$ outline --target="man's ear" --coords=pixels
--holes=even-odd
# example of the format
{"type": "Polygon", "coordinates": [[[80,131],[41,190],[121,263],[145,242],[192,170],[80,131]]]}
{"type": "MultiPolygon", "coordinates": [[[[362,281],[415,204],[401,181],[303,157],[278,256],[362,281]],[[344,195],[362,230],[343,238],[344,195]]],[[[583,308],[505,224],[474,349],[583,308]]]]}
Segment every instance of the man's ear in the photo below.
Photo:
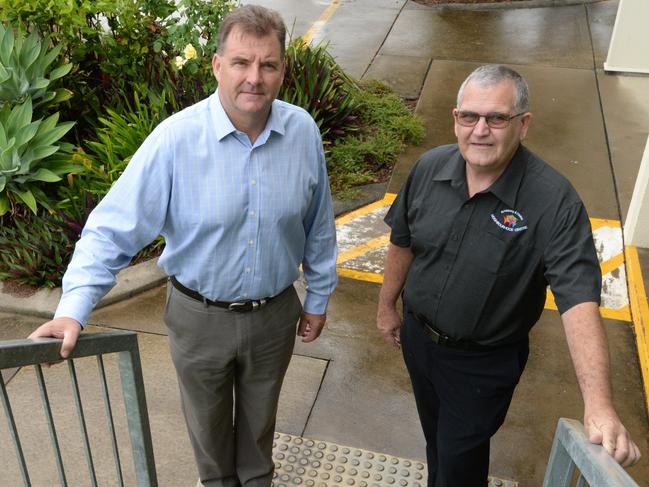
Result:
{"type": "Polygon", "coordinates": [[[215,78],[219,81],[221,64],[222,61],[219,55],[215,53],[213,56],[212,61],[212,70],[215,78]]]}
{"type": "Polygon", "coordinates": [[[520,135],[520,141],[522,141],[526,138],[527,132],[531,123],[533,116],[531,112],[527,112],[521,116],[521,126],[522,124],[520,135]]]}

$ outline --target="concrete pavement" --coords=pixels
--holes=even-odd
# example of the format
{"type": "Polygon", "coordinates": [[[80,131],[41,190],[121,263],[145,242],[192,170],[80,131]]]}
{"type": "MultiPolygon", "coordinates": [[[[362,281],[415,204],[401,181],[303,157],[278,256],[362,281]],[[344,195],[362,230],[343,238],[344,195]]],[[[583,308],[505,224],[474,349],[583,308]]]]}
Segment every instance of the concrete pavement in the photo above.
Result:
{"type": "MultiPolygon", "coordinates": [[[[591,217],[623,222],[649,128],[649,77],[606,74],[602,70],[617,6],[615,0],[546,8],[453,10],[427,7],[401,0],[323,2],[292,0],[266,0],[258,2],[280,10],[297,35],[309,32],[314,40],[329,40],[331,51],[350,74],[372,76],[388,81],[403,96],[419,97],[417,111],[427,125],[427,138],[421,146],[411,148],[400,158],[387,191],[396,194],[416,157],[429,147],[454,141],[450,114],[459,83],[475,66],[488,62],[504,62],[519,70],[530,82],[534,119],[527,145],[566,175],[582,195],[591,217]],[[329,6],[335,5],[325,21],[317,22],[329,6]]],[[[277,431],[422,461],[425,453],[408,378],[399,353],[385,347],[375,332],[374,317],[381,270],[359,271],[361,259],[380,261],[382,247],[378,244],[355,256],[358,271],[379,275],[375,282],[343,276],[330,304],[327,330],[313,345],[298,342],[281,397],[277,431]]],[[[557,311],[547,309],[532,333],[530,360],[505,424],[493,440],[491,471],[494,475],[518,481],[521,487],[540,486],[557,420],[560,416],[582,418],[581,401],[557,311]]],[[[157,287],[131,298],[105,307],[92,314],[91,323],[98,327],[133,329],[139,334],[160,486],[192,486],[196,476],[178,404],[177,389],[161,317],[164,307],[164,288],[157,287]]],[[[628,312],[629,319],[605,319],[610,342],[614,391],[619,412],[645,456],[649,456],[649,430],[641,369],[635,343],[633,322],[641,317],[628,312]]],[[[37,402],[35,390],[30,392],[31,372],[23,369],[9,384],[10,393],[18,394],[23,422],[29,422],[29,405],[37,402]]],[[[0,316],[0,339],[25,337],[40,320],[16,314],[0,316]]],[[[378,217],[357,227],[355,249],[386,234],[378,217]]],[[[629,471],[640,485],[649,486],[649,463],[646,459],[629,471]]],[[[639,251],[640,275],[649,276],[649,251],[639,251]]],[[[14,461],[11,448],[2,448],[2,466],[14,461]]],[[[619,265],[610,272],[625,282],[625,268],[619,265]]],[[[6,426],[0,421],[0,440],[5,446],[6,426]]],[[[49,485],[46,474],[35,485],[49,485]]],[[[90,396],[91,410],[101,409],[90,396]]],[[[38,437],[33,437],[32,446],[38,452],[38,437]]],[[[7,466],[7,478],[18,471],[7,466]]]]}

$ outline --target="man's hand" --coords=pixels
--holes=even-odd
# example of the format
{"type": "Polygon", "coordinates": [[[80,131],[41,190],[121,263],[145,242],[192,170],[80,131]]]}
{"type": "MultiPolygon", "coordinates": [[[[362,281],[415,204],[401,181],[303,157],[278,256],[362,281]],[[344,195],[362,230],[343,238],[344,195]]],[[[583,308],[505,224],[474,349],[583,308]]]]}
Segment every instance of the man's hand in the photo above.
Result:
{"type": "Polygon", "coordinates": [[[326,314],[312,314],[304,312],[301,315],[298,328],[297,335],[302,337],[302,341],[306,343],[313,341],[319,337],[326,322],[326,314]]]}
{"type": "MultiPolygon", "coordinates": [[[[82,330],[80,323],[72,318],[60,317],[45,323],[35,330],[28,338],[31,339],[44,337],[59,338],[63,339],[60,355],[64,359],[68,357],[74,348],[78,338],[82,330]]],[[[60,362],[52,362],[45,365],[49,366],[60,362]]]]}
{"type": "Polygon", "coordinates": [[[629,434],[621,422],[613,406],[612,395],[609,379],[609,360],[606,336],[596,302],[585,302],[574,306],[562,314],[562,319],[570,352],[584,402],[584,426],[591,442],[602,445],[609,454],[624,467],[632,465],[640,459],[639,449],[631,439],[629,434]]]}
{"type": "Polygon", "coordinates": [[[399,332],[402,325],[402,320],[395,306],[380,306],[377,315],[377,327],[385,342],[397,348],[401,347],[399,332]]]}
{"type": "Polygon", "coordinates": [[[628,467],[633,465],[638,462],[641,456],[639,449],[630,437],[630,435],[614,411],[598,411],[591,413],[586,413],[584,419],[584,423],[587,434],[591,443],[597,444],[601,444],[608,453],[619,463],[624,467],[628,467]]]}

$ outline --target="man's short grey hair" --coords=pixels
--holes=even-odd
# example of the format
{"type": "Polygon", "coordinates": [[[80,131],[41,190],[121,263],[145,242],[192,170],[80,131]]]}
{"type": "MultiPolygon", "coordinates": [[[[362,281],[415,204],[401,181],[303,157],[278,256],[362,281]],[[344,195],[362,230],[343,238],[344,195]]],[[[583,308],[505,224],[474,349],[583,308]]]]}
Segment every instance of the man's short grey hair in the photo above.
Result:
{"type": "Polygon", "coordinates": [[[228,37],[232,30],[236,27],[244,34],[250,34],[256,37],[262,37],[275,34],[280,44],[281,53],[281,58],[284,59],[286,34],[286,26],[281,16],[277,11],[257,5],[246,5],[237,8],[228,14],[223,20],[220,26],[217,41],[217,54],[223,55],[228,37]]]}
{"type": "Polygon", "coordinates": [[[481,66],[473,71],[463,82],[458,92],[456,108],[460,108],[462,103],[465,88],[469,82],[474,82],[483,86],[489,86],[497,84],[510,79],[514,84],[516,90],[515,99],[515,103],[513,109],[515,113],[525,112],[529,111],[529,89],[526,81],[519,73],[512,69],[503,65],[493,64],[481,66]]]}

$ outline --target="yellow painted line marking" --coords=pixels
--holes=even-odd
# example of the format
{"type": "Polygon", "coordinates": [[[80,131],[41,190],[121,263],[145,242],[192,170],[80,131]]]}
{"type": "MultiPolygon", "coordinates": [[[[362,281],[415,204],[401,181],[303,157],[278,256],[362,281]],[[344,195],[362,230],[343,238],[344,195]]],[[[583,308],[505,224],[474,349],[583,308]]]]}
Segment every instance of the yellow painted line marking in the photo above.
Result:
{"type": "Polygon", "coordinates": [[[337,265],[353,259],[367,253],[372,250],[388,245],[389,241],[389,235],[384,235],[377,238],[371,240],[362,245],[353,248],[345,252],[339,253],[337,260],[337,265]]]}
{"type": "Polygon", "coordinates": [[[643,278],[636,247],[630,246],[625,246],[626,260],[626,267],[628,279],[630,304],[633,320],[636,338],[636,342],[643,380],[645,392],[646,409],[649,413],[649,339],[647,335],[649,326],[649,306],[644,285],[643,278]]]}
{"type": "Polygon", "coordinates": [[[365,215],[377,209],[388,205],[392,203],[397,196],[394,194],[388,193],[380,200],[368,205],[351,212],[340,217],[336,221],[336,227],[339,227],[355,219],[365,215]]]}
{"type": "Polygon", "coordinates": [[[306,43],[310,43],[313,38],[319,31],[324,24],[333,14],[340,5],[342,0],[333,0],[311,27],[302,37],[306,43]]]}
{"type": "MultiPolygon", "coordinates": [[[[604,318],[630,322],[631,320],[631,314],[628,306],[618,309],[614,309],[599,307],[600,315],[604,318]]],[[[548,290],[544,309],[558,311],[554,296],[550,290],[548,290]]]]}
{"type": "Polygon", "coordinates": [[[337,271],[339,276],[367,282],[382,283],[383,281],[383,275],[374,273],[364,272],[350,269],[342,268],[338,268],[337,271]]]}
{"type": "Polygon", "coordinates": [[[601,274],[606,275],[619,267],[625,263],[624,254],[622,253],[616,255],[610,259],[601,263],[600,262],[601,274]]]}
{"type": "MultiPolygon", "coordinates": [[[[361,256],[371,251],[389,244],[389,234],[385,234],[339,254],[337,261],[338,265],[361,256]]],[[[349,213],[335,221],[338,228],[352,221],[390,204],[394,201],[397,195],[393,193],[386,193],[383,199],[349,213]]],[[[617,309],[600,307],[600,314],[605,318],[631,322],[632,318],[631,308],[627,305],[617,309]]],[[[382,282],[382,274],[339,268],[339,274],[344,277],[371,282],[382,282]]],[[[600,264],[602,275],[606,275],[626,264],[624,253],[620,253],[605,261],[600,264]]],[[[603,227],[621,228],[621,223],[617,220],[590,218],[593,231],[603,227]]],[[[557,310],[553,295],[549,290],[544,309],[557,310]]]]}
{"type": "Polygon", "coordinates": [[[590,218],[591,226],[593,231],[594,231],[602,227],[606,227],[621,228],[620,221],[607,219],[590,218]]]}

